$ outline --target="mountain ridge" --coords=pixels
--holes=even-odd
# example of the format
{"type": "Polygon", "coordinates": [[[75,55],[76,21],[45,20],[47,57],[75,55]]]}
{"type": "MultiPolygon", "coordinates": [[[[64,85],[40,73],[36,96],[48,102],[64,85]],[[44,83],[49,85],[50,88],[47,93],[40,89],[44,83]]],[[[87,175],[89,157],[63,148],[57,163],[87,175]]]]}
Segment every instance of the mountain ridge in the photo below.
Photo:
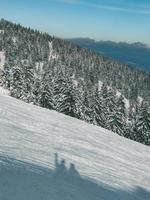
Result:
{"type": "Polygon", "coordinates": [[[112,40],[97,40],[86,37],[76,37],[72,38],[66,38],[66,40],[76,40],[80,42],[81,40],[81,42],[83,41],[89,43],[105,43],[117,45],[132,46],[136,48],[136,47],[141,48],[148,48],[148,49],[150,48],[149,45],[146,44],[141,42],[136,42],[130,43],[122,41],[116,42],[112,40]]]}
{"type": "Polygon", "coordinates": [[[87,49],[91,49],[91,50],[100,54],[104,54],[105,56],[109,56],[114,59],[132,66],[135,68],[137,68],[146,71],[148,74],[150,71],[150,62],[149,58],[150,48],[149,46],[145,44],[140,42],[130,43],[124,42],[104,41],[103,40],[97,41],[94,40],[89,38],[72,38],[66,40],[78,45],[87,49]]]}

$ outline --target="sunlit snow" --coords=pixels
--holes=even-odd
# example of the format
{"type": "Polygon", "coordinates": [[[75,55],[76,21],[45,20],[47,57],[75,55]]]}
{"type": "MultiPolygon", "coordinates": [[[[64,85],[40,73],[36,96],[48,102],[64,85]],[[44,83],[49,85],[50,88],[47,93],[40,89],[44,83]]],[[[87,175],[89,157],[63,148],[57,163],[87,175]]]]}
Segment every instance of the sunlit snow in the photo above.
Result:
{"type": "Polygon", "coordinates": [[[104,129],[64,115],[59,113],[28,104],[8,96],[4,96],[0,95],[0,199],[17,200],[42,200],[46,200],[50,199],[55,200],[128,200],[150,200],[150,149],[146,146],[124,138],[118,135],[104,129]],[[64,159],[64,165],[67,170],[66,175],[62,174],[62,170],[56,170],[56,164],[54,161],[54,156],[57,152],[59,160],[64,159]],[[69,170],[70,163],[72,163],[79,175],[73,176],[69,170]]]}

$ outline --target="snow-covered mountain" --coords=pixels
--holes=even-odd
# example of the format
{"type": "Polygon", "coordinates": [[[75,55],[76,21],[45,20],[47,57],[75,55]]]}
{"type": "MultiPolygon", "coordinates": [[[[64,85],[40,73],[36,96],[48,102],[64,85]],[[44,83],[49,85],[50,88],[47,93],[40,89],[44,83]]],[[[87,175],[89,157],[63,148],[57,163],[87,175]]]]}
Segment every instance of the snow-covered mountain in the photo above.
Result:
{"type": "Polygon", "coordinates": [[[26,103],[8,96],[0,96],[0,199],[3,200],[60,200],[150,200],[150,149],[146,146],[124,138],[102,128],[92,125],[86,123],[77,119],[46,109],[26,103]]]}
{"type": "Polygon", "coordinates": [[[109,58],[99,54],[93,53],[70,43],[62,39],[55,38],[45,33],[40,33],[39,31],[23,27],[21,25],[12,23],[1,18],[0,23],[0,86],[8,90],[10,95],[16,98],[42,107],[51,109],[70,116],[107,129],[127,138],[137,141],[146,145],[150,145],[150,115],[149,111],[150,105],[150,74],[132,68],[127,65],[117,62],[109,58]]]}

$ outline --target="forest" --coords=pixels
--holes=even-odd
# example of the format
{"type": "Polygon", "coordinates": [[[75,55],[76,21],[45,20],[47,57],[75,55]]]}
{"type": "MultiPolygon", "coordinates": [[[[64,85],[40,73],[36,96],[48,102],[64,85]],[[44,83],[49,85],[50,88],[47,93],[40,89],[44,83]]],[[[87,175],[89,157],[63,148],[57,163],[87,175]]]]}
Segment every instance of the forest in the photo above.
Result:
{"type": "Polygon", "coordinates": [[[0,85],[10,91],[11,96],[36,105],[63,113],[70,116],[107,129],[112,131],[124,137],[137,141],[146,145],[150,145],[150,74],[139,70],[104,56],[85,49],[75,45],[70,42],[32,29],[23,27],[19,24],[14,24],[1,18],[0,23],[0,52],[5,53],[5,64],[0,66],[0,85]]]}

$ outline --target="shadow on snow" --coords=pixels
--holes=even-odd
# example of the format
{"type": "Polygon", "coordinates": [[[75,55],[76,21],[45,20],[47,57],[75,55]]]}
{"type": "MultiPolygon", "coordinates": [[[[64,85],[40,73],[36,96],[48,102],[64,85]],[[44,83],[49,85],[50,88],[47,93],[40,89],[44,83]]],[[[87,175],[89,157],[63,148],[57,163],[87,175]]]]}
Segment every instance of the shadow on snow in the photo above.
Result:
{"type": "Polygon", "coordinates": [[[142,188],[138,187],[133,191],[128,191],[118,190],[103,184],[103,183],[99,184],[95,183],[91,180],[81,177],[81,176],[73,163],[71,163],[68,170],[66,166],[66,161],[63,159],[59,161],[57,153],[55,155],[55,170],[51,170],[47,168],[41,167],[24,162],[10,158],[0,157],[0,200],[150,200],[150,193],[142,188]]]}

